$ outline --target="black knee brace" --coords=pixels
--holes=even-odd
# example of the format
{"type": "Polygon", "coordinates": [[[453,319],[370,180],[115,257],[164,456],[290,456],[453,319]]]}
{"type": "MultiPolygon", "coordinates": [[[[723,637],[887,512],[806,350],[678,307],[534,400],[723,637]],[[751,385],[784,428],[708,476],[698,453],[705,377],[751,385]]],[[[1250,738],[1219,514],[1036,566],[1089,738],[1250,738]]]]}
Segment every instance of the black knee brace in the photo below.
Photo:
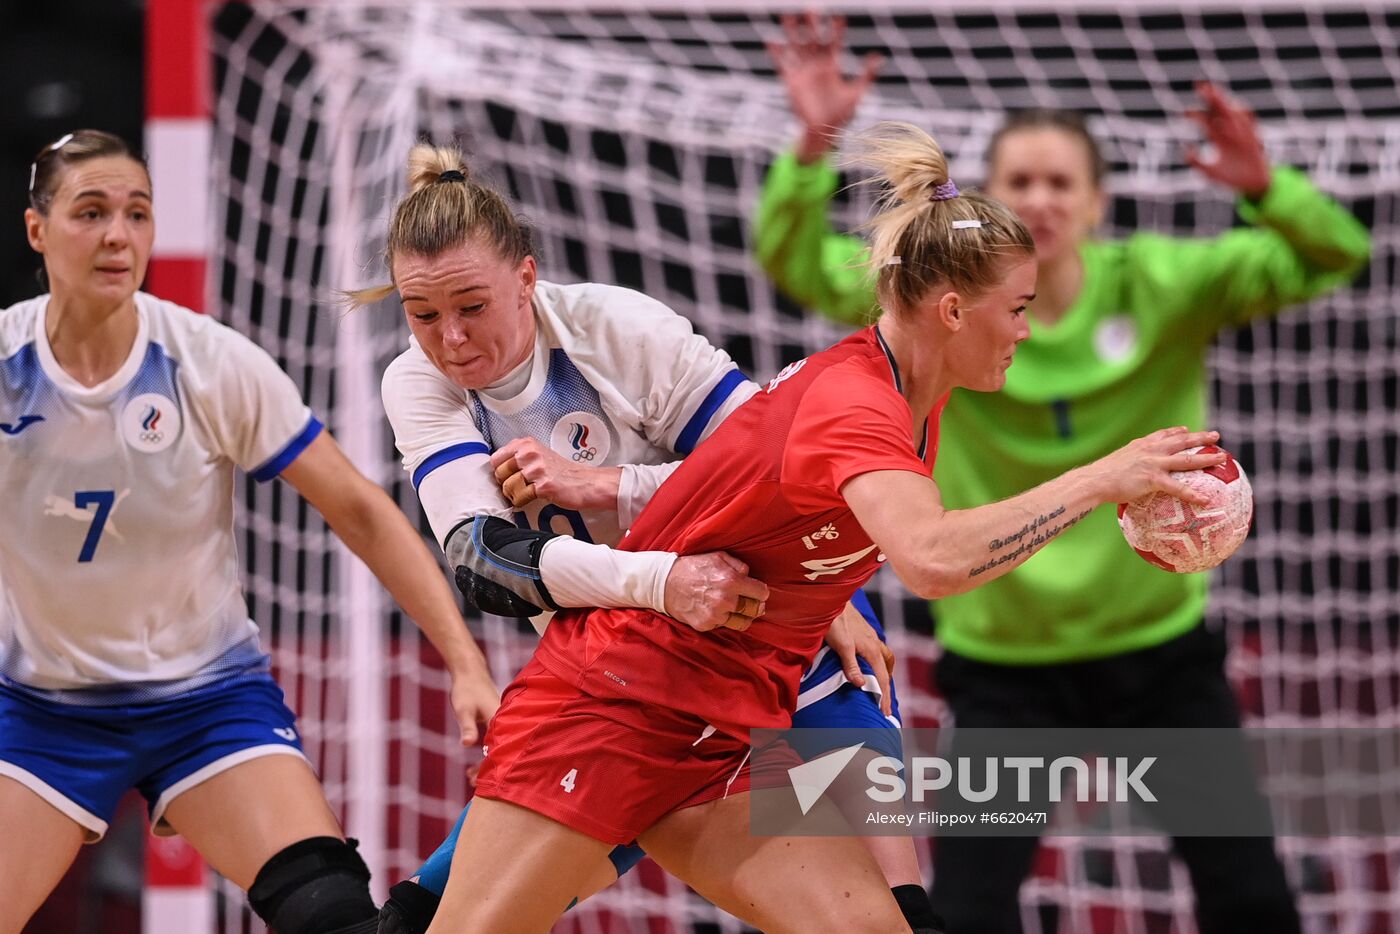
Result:
{"type": "Polygon", "coordinates": [[[378,914],[368,889],[370,872],[356,851],[356,841],[323,836],[302,840],[275,854],[260,870],[248,893],[249,902],[260,918],[278,934],[371,934],[376,930],[378,914]]]}

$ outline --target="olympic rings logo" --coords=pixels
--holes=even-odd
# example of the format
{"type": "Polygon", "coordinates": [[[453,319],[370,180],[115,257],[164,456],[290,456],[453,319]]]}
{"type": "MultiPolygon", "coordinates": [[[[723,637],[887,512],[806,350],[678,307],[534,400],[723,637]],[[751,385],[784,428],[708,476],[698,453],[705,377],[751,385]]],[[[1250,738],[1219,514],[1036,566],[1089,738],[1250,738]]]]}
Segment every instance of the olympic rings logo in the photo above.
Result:
{"type": "Polygon", "coordinates": [[[590,462],[594,460],[597,454],[597,449],[592,447],[577,451],[572,454],[572,459],[576,462],[588,461],[590,462]]]}

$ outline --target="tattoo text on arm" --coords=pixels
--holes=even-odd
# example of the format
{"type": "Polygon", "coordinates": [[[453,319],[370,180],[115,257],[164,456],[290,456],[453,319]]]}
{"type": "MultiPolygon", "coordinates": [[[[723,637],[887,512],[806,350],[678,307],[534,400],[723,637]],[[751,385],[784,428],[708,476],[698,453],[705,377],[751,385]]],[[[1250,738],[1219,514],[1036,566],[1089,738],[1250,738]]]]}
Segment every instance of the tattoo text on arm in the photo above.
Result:
{"type": "Polygon", "coordinates": [[[1093,510],[1086,510],[1077,515],[1058,521],[1067,513],[1064,505],[1037,517],[1008,537],[992,539],[988,545],[989,552],[997,552],[1015,545],[1014,549],[1002,553],[985,563],[971,569],[969,576],[974,577],[1034,552],[1047,542],[1088,515],[1093,510]]]}

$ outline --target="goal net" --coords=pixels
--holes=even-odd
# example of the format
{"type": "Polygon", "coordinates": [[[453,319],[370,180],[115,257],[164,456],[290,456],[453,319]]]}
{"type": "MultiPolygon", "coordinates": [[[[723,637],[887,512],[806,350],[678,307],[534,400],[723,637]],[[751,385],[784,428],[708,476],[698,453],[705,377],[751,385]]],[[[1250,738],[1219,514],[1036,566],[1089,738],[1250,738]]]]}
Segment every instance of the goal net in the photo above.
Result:
{"type": "MultiPolygon", "coordinates": [[[[463,142],[477,171],[510,191],[541,234],[543,275],[557,281],[595,280],[639,288],[675,308],[759,380],[841,337],[842,330],[781,300],[752,260],[749,224],[766,168],[796,133],[763,45],[784,6],[730,3],[514,4],[278,2],[217,5],[211,20],[215,90],[212,170],[217,242],[210,264],[217,314],[274,353],[367,472],[417,518],[420,513],[378,406],[378,376],[408,337],[395,303],[346,315],[334,303],[334,291],[386,279],[379,255],[409,146],[421,137],[463,142]]],[[[855,54],[878,49],[889,59],[856,120],[903,119],[931,128],[951,154],[955,178],[977,178],[988,137],[1009,107],[1048,106],[1085,110],[1111,161],[1109,237],[1144,228],[1180,236],[1216,234],[1235,223],[1231,196],[1183,165],[1181,145],[1195,136],[1180,115],[1198,78],[1217,81],[1256,110],[1271,158],[1300,166],[1374,229],[1374,259],[1352,288],[1221,338],[1214,353],[1215,421],[1250,471],[1257,498],[1257,532],[1215,578],[1209,622],[1229,634],[1231,673],[1254,725],[1397,726],[1400,716],[1400,526],[1397,318],[1400,214],[1400,8],[1279,1],[1261,10],[1080,0],[1035,5],[955,0],[945,3],[850,4],[848,41],[855,54]]],[[[428,644],[384,600],[287,486],[248,483],[242,530],[249,596],[328,792],[382,880],[402,879],[437,844],[469,793],[442,670],[428,644]]],[[[1193,931],[1188,879],[1159,839],[1048,839],[1021,900],[1027,931],[1193,931]]],[[[1310,931],[1400,931],[1400,839],[1289,839],[1279,844],[1310,931]]],[[[569,915],[562,931],[738,931],[744,928],[648,864],[569,915]]],[[[872,585],[898,654],[901,703],[911,725],[935,725],[945,714],[929,676],[936,653],[927,608],[885,575],[872,585]]],[[[535,637],[511,620],[472,618],[502,684],[528,659],[535,637]]],[[[859,192],[837,200],[836,224],[852,227],[870,206],[859,192]]],[[[224,928],[245,929],[238,898],[228,898],[224,928]]]]}

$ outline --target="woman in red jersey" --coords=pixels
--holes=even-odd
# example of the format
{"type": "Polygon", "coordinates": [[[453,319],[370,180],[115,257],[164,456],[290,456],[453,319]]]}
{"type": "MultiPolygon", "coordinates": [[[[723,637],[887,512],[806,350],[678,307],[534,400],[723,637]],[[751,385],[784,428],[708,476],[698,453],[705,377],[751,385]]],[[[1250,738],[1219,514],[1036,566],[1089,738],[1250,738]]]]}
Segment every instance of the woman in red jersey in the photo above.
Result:
{"type": "Polygon", "coordinates": [[[1199,502],[1170,472],[1214,466],[1223,456],[1184,453],[1215,440],[1215,433],[1166,428],[1012,499],[970,510],[944,511],[931,476],[940,408],[952,388],[997,391],[1027,328],[1023,309],[1034,293],[1035,267],[1031,235],[1003,205],[977,192],[958,193],[937,143],[915,127],[889,124],[869,137],[869,156],[890,186],[871,227],[871,263],[883,313],[876,325],[784,370],[738,410],[661,487],[620,547],[625,550],[727,551],[771,588],[766,613],[745,631],[697,632],[649,609],[570,610],[556,616],[534,657],[508,690],[486,738],[490,751],[458,846],[445,896],[430,931],[546,932],[579,888],[580,876],[615,844],[637,840],[658,863],[724,909],[765,931],[890,932],[908,930],[873,861],[855,838],[752,837],[747,822],[749,730],[788,725],[800,674],[845,602],[887,559],[909,589],[926,598],[962,592],[1009,571],[1095,506],[1161,491],[1199,502]]]}

